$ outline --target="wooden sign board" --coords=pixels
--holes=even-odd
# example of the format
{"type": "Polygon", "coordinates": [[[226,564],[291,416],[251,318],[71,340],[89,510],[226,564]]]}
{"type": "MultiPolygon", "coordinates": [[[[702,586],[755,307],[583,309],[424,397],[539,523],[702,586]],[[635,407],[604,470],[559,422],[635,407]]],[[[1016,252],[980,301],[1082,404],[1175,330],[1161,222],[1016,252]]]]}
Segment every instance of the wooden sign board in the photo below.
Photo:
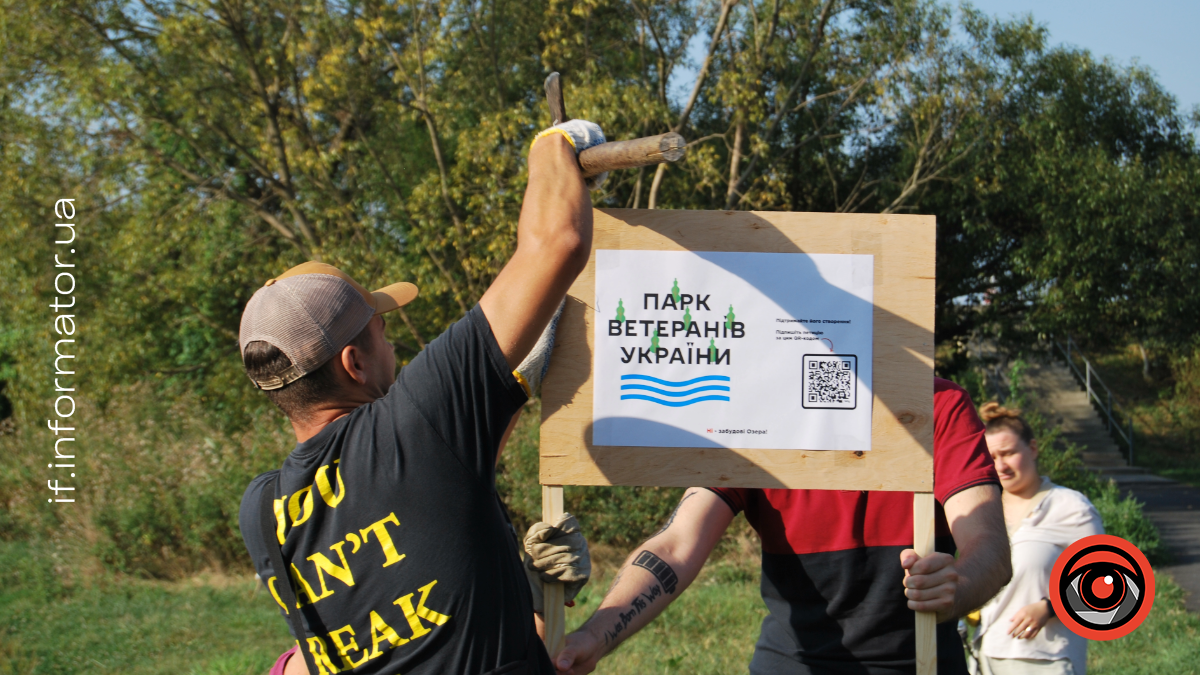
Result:
{"type": "Polygon", "coordinates": [[[544,485],[712,486],[932,492],[935,220],[933,216],[652,210],[595,210],[593,250],[587,267],[571,288],[558,329],[551,364],[543,385],[539,480],[544,485]],[[870,450],[861,452],[714,448],[595,446],[592,441],[596,249],[631,250],[755,252],[825,254],[869,254],[874,256],[873,401],[870,450]]]}

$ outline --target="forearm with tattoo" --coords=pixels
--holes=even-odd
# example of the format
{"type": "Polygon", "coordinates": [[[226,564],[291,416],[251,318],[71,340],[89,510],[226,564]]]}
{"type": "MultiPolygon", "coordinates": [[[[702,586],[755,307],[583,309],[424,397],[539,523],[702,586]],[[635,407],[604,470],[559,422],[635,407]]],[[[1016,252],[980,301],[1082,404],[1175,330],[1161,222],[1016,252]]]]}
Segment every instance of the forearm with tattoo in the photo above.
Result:
{"type": "Polygon", "coordinates": [[[602,632],[606,651],[611,651],[630,634],[653,619],[672,598],[655,606],[657,601],[667,596],[674,596],[680,579],[671,566],[649,550],[642,550],[617,574],[609,593],[616,589],[622,577],[630,567],[639,567],[653,574],[654,581],[642,589],[624,606],[601,608],[588,621],[584,627],[598,634],[602,632]],[[645,621],[637,621],[645,612],[645,621]],[[628,630],[635,621],[634,631],[628,630]]]}
{"type": "Polygon", "coordinates": [[[652,621],[694,581],[708,556],[733,517],[733,512],[720,497],[704,489],[692,488],[685,493],[677,508],[661,529],[652,536],[626,559],[599,608],[577,632],[586,636],[568,635],[568,652],[590,668],[601,658],[652,621]]]}

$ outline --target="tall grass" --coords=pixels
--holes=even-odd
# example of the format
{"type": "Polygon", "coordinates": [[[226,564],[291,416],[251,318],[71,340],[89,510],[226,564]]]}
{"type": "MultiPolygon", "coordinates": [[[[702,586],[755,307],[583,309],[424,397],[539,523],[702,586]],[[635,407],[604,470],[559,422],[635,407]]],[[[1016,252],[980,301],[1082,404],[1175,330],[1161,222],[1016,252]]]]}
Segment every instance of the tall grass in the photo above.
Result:
{"type": "Polygon", "coordinates": [[[270,411],[260,412],[249,427],[231,432],[197,412],[197,405],[185,395],[174,401],[146,396],[139,386],[115,396],[104,410],[82,402],[73,420],[78,440],[75,445],[77,500],[74,504],[46,504],[45,484],[47,455],[52,455],[52,436],[37,425],[20,424],[14,433],[0,437],[0,451],[8,460],[0,470],[0,491],[6,503],[0,522],[0,539],[49,541],[76,570],[98,565],[115,572],[160,579],[181,578],[206,569],[245,571],[249,564],[236,522],[241,495],[254,474],[277,467],[296,442],[283,417],[270,411]]]}
{"type": "Polygon", "coordinates": [[[1200,348],[1170,357],[1151,358],[1148,373],[1137,345],[1131,346],[1091,353],[1089,357],[1124,409],[1131,414],[1135,427],[1135,463],[1166,477],[1200,486],[1200,348]]]}
{"type": "MultiPolygon", "coordinates": [[[[279,467],[296,442],[286,419],[270,407],[251,413],[251,423],[234,429],[222,428],[220,421],[202,414],[200,406],[185,393],[173,400],[148,396],[143,386],[115,393],[103,409],[82,401],[74,419],[78,431],[76,504],[46,504],[45,498],[46,457],[52,454],[52,436],[36,424],[18,424],[14,432],[0,435],[0,454],[8,459],[0,468],[0,541],[47,540],[76,573],[101,570],[155,579],[181,579],[205,570],[240,572],[251,571],[238,526],[238,510],[244,489],[256,474],[279,467]]],[[[566,493],[568,511],[578,515],[594,543],[630,548],[657,529],[673,508],[683,490],[673,488],[568,487],[566,493]]],[[[541,519],[541,500],[538,472],[539,405],[535,400],[527,406],[500,462],[498,487],[519,529],[541,519]]]]}

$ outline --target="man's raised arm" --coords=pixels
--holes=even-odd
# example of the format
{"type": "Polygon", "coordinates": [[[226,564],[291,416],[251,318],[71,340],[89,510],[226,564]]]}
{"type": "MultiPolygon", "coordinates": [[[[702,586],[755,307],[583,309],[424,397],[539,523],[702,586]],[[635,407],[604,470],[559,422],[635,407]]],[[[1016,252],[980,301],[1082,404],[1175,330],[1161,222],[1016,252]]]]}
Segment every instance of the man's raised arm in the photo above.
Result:
{"type": "Polygon", "coordinates": [[[555,133],[539,137],[529,152],[529,177],[519,220],[516,252],[480,300],[481,307],[510,368],[516,368],[530,351],[550,320],[569,287],[586,265],[590,252],[592,236],[592,210],[590,198],[576,159],[576,151],[565,135],[555,133]]]}
{"type": "Polygon", "coordinates": [[[707,489],[691,488],[685,494],[663,528],[635,550],[626,560],[618,572],[607,594],[594,614],[580,629],[566,637],[566,646],[555,658],[556,669],[564,675],[581,675],[592,672],[600,659],[656,617],[693,582],[714,547],[734,517],[732,510],[721,498],[707,489]]]}

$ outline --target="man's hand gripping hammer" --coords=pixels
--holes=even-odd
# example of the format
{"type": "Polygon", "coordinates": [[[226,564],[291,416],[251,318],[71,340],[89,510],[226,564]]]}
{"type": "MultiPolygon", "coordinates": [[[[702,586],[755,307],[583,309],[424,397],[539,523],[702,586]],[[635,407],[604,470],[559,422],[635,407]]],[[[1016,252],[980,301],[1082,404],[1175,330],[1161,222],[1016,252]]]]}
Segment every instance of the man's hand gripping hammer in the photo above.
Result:
{"type": "MultiPolygon", "coordinates": [[[[590,178],[612,170],[639,167],[677,161],[683,157],[686,151],[685,139],[678,133],[671,132],[663,134],[630,140],[604,143],[584,150],[577,156],[584,178],[590,178]]],[[[545,81],[545,89],[552,120],[551,124],[555,125],[569,120],[566,114],[559,73],[553,71],[545,81]]]]}

